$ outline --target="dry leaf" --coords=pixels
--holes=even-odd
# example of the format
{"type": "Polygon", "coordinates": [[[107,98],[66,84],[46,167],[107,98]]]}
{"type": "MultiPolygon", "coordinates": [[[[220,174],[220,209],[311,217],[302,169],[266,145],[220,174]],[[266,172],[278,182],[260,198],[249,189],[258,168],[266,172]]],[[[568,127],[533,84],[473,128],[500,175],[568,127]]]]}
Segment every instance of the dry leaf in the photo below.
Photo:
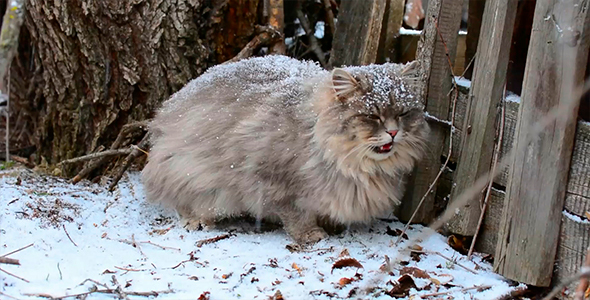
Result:
{"type": "Polygon", "coordinates": [[[225,274],[222,275],[222,279],[227,279],[233,275],[233,272],[229,272],[231,273],[225,274]]]}
{"type": "Polygon", "coordinates": [[[302,270],[296,263],[292,263],[292,268],[294,268],[298,272],[301,277],[302,274],[302,270]]]}
{"type": "Polygon", "coordinates": [[[430,279],[429,277],[430,281],[434,283],[435,285],[440,286],[441,284],[441,283],[438,279],[430,277],[430,279]]]}
{"type": "MultiPolygon", "coordinates": [[[[388,225],[386,228],[386,234],[390,235],[391,236],[399,236],[403,231],[399,229],[391,229],[388,225]]],[[[403,233],[402,238],[407,240],[408,238],[407,234],[405,233],[403,233]]]]}
{"type": "Polygon", "coordinates": [[[107,235],[106,231],[105,234],[104,232],[101,236],[101,238],[105,238],[107,235]]]}
{"type": "Polygon", "coordinates": [[[259,279],[255,277],[252,277],[251,282],[251,283],[258,282],[259,282],[259,279]]]}
{"type": "Polygon", "coordinates": [[[415,288],[416,288],[416,286],[412,277],[406,274],[407,275],[403,275],[396,281],[398,282],[394,282],[394,286],[390,291],[386,292],[386,294],[394,298],[398,298],[407,297],[409,294],[410,289],[415,288]]]}
{"type": "Polygon", "coordinates": [[[348,257],[350,256],[349,252],[347,248],[344,249],[340,252],[339,257],[348,257]]]}
{"type": "Polygon", "coordinates": [[[202,293],[198,298],[198,300],[209,300],[210,298],[210,292],[206,291],[202,293]]]}
{"type": "Polygon", "coordinates": [[[431,277],[424,271],[416,267],[404,267],[400,272],[400,274],[407,274],[411,275],[416,278],[421,278],[426,279],[431,277]]]}
{"type": "Polygon", "coordinates": [[[466,237],[462,237],[457,235],[450,235],[447,240],[447,243],[455,250],[464,255],[468,254],[468,248],[470,244],[468,240],[470,238],[466,237]]]}
{"type": "Polygon", "coordinates": [[[419,251],[423,251],[423,249],[420,245],[416,244],[414,244],[411,248],[411,250],[419,251]]]}
{"type": "Polygon", "coordinates": [[[338,269],[346,267],[350,267],[363,268],[362,264],[359,263],[356,259],[352,258],[345,258],[337,261],[333,264],[331,272],[333,272],[334,269],[338,269]]]}
{"type": "Polygon", "coordinates": [[[112,271],[108,269],[107,269],[101,273],[104,274],[113,274],[117,273],[116,271],[112,271]]]}
{"type": "Polygon", "coordinates": [[[284,299],[281,292],[279,291],[281,290],[277,290],[273,296],[268,299],[271,300],[284,300],[284,299]]]}
{"type": "Polygon", "coordinates": [[[342,288],[343,287],[351,283],[352,282],[356,280],[354,278],[350,278],[344,277],[339,280],[339,284],[342,288]]]}
{"type": "Polygon", "coordinates": [[[190,280],[196,281],[200,279],[196,276],[191,276],[187,278],[190,280]]]}

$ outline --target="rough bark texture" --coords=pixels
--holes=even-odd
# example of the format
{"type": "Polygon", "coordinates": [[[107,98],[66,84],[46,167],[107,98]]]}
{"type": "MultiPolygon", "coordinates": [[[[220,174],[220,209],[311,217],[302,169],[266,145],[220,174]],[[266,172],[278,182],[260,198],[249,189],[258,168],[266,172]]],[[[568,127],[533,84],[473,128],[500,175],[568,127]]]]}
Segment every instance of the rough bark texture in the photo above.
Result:
{"type": "MultiPolygon", "coordinates": [[[[130,0],[112,1],[76,0],[52,1],[28,0],[24,31],[21,35],[19,56],[13,65],[11,80],[18,88],[11,89],[14,111],[18,112],[15,122],[19,127],[36,129],[32,141],[37,147],[37,158],[44,157],[51,163],[91,152],[101,145],[108,147],[124,124],[150,117],[156,107],[171,94],[202,73],[210,66],[232,57],[252,38],[257,18],[258,1],[246,0],[130,0]]],[[[82,166],[75,166],[69,173],[82,166]]]]}

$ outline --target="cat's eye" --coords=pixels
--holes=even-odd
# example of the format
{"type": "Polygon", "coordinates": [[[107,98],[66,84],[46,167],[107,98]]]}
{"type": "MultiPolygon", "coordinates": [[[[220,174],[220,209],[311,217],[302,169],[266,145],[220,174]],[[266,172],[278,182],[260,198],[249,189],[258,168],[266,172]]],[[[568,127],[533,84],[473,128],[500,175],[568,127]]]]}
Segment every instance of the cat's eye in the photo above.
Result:
{"type": "Polygon", "coordinates": [[[379,116],[370,114],[365,116],[367,117],[367,118],[372,120],[376,120],[380,121],[382,119],[379,116]]]}

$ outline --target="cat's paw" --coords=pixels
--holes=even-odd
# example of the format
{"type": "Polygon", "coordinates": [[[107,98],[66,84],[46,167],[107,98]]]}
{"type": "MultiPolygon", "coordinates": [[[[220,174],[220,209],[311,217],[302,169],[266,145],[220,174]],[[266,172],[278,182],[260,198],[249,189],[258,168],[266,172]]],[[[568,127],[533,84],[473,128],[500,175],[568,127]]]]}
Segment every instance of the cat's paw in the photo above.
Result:
{"type": "Polygon", "coordinates": [[[181,226],[189,231],[194,231],[201,230],[208,231],[214,229],[215,225],[213,221],[209,220],[200,219],[194,218],[182,218],[180,222],[181,222],[181,226]]]}
{"type": "Polygon", "coordinates": [[[301,245],[314,244],[328,237],[328,235],[323,229],[318,227],[310,230],[301,232],[294,234],[293,233],[293,237],[296,242],[301,245]]]}

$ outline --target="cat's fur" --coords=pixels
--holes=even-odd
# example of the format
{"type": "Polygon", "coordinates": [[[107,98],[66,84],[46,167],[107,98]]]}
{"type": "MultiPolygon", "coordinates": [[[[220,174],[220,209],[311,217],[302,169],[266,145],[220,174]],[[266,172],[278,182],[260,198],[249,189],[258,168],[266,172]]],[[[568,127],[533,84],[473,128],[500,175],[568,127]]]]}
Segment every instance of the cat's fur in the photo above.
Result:
{"type": "Polygon", "coordinates": [[[329,72],[310,62],[303,62],[282,56],[267,56],[214,67],[172,96],[158,113],[150,127],[153,137],[149,160],[143,171],[143,179],[148,200],[163,203],[176,208],[186,224],[194,228],[204,224],[212,225],[216,218],[248,214],[261,218],[280,218],[287,232],[299,243],[316,242],[327,235],[315,222],[320,216],[345,224],[368,221],[391,211],[400,201],[403,191],[403,175],[410,171],[422,152],[429,131],[423,116],[421,101],[414,96],[406,79],[400,75],[403,66],[392,64],[350,67],[329,72]],[[385,130],[397,130],[390,153],[377,153],[376,147],[385,152],[393,137],[385,130]]]}

